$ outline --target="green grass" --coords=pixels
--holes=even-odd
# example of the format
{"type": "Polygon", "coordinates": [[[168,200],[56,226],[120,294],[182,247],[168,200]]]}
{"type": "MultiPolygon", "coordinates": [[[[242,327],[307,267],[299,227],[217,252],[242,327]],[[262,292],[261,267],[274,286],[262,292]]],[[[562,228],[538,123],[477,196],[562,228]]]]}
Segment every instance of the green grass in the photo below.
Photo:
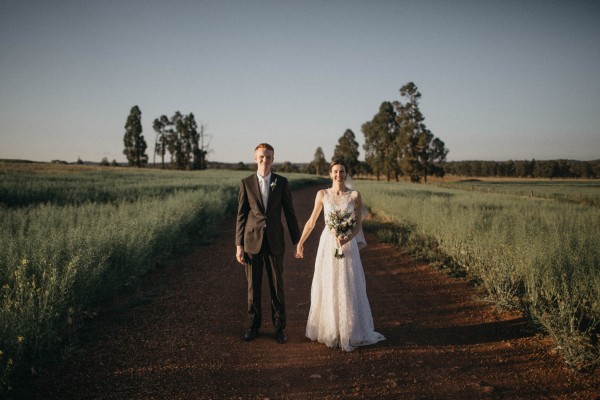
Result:
{"type": "MultiPolygon", "coordinates": [[[[0,164],[0,313],[0,378],[7,385],[13,371],[40,365],[56,350],[65,346],[66,335],[102,302],[112,297],[118,290],[134,283],[139,276],[174,253],[185,251],[192,245],[211,238],[221,221],[235,213],[240,179],[252,172],[213,170],[191,172],[55,166],[18,166],[0,164]]],[[[287,174],[293,188],[316,183],[316,177],[298,174],[287,174]]]]}
{"type": "MultiPolygon", "coordinates": [[[[446,188],[428,185],[366,181],[355,181],[367,204],[394,224],[393,234],[385,233],[401,244],[416,243],[417,252],[432,252],[444,254],[438,257],[438,265],[454,270],[457,265],[486,290],[488,298],[503,308],[522,308],[553,337],[569,364],[580,369],[600,364],[598,337],[600,333],[600,224],[600,211],[597,207],[497,193],[446,188]]],[[[574,190],[570,187],[563,190],[574,190]]]]}
{"type": "Polygon", "coordinates": [[[528,197],[535,197],[596,206],[600,206],[600,181],[596,180],[498,180],[487,179],[483,180],[472,179],[460,181],[439,183],[439,186],[494,193],[507,194],[528,197]]]}

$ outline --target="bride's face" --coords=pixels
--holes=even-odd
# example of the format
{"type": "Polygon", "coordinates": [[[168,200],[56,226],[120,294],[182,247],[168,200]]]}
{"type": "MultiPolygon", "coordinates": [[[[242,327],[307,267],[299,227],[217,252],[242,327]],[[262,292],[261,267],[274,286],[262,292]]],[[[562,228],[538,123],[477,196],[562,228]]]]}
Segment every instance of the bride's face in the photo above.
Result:
{"type": "Polygon", "coordinates": [[[332,181],[341,183],[345,182],[346,178],[346,173],[345,169],[343,165],[337,164],[332,167],[330,172],[330,176],[332,180],[332,181]]]}

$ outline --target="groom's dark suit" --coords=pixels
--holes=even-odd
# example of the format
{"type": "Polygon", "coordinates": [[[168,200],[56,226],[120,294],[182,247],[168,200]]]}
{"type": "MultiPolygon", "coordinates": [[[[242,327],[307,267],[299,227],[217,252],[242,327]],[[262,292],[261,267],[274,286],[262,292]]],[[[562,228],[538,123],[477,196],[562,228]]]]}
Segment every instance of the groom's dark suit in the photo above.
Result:
{"type": "Polygon", "coordinates": [[[276,331],[284,329],[286,324],[284,285],[282,279],[284,250],[285,246],[284,229],[282,222],[282,210],[294,246],[299,241],[300,233],[288,181],[285,177],[271,173],[268,200],[266,210],[261,195],[258,178],[256,174],[249,176],[241,181],[238,200],[238,209],[236,229],[236,246],[243,246],[248,284],[248,313],[251,320],[251,329],[259,329],[262,320],[261,297],[261,288],[263,268],[267,270],[271,297],[271,311],[273,325],[276,331]]]}

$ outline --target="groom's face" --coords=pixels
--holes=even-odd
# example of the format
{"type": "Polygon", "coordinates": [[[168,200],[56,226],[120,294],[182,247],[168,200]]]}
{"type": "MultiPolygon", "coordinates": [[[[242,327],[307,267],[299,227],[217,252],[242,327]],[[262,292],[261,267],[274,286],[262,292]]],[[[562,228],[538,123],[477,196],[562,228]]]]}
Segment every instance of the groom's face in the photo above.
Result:
{"type": "Polygon", "coordinates": [[[255,151],[254,155],[254,159],[257,163],[258,171],[262,176],[267,176],[270,172],[271,168],[274,158],[274,151],[264,148],[260,148],[255,151]]]}

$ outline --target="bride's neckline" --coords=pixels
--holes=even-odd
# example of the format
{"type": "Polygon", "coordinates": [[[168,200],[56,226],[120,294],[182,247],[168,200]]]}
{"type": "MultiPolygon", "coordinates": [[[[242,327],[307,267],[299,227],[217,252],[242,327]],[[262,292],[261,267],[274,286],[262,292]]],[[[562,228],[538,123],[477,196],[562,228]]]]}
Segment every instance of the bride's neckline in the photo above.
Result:
{"type": "Polygon", "coordinates": [[[341,197],[346,195],[352,192],[352,189],[347,188],[343,191],[339,193],[333,188],[329,188],[328,190],[333,197],[341,197]]]}

